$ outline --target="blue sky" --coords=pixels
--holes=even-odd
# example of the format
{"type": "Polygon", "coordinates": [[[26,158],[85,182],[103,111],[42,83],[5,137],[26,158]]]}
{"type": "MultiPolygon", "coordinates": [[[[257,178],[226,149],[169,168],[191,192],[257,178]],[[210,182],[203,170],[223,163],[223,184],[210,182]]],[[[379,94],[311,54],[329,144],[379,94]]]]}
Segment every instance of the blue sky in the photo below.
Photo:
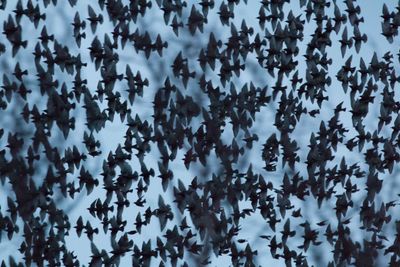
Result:
{"type": "MultiPolygon", "coordinates": [[[[151,82],[149,87],[145,89],[143,98],[138,98],[132,107],[133,115],[138,114],[142,120],[151,118],[153,110],[152,103],[154,94],[171,72],[170,66],[179,51],[184,51],[185,57],[196,58],[200,48],[206,46],[210,32],[214,32],[217,38],[225,42],[230,35],[230,27],[220,25],[216,9],[210,11],[203,35],[197,33],[195,37],[185,34],[176,37],[170,27],[164,24],[162,13],[155,2],[144,18],[139,18],[137,24],[130,24],[132,33],[137,27],[140,31],[148,30],[153,38],[159,33],[163,40],[168,40],[169,46],[164,51],[164,58],[153,53],[147,61],[142,52],[136,53],[132,45],[128,43],[124,50],[119,49],[120,59],[117,72],[123,73],[128,63],[134,74],[138,71],[151,82]]],[[[334,81],[327,89],[329,100],[322,108],[317,118],[303,117],[292,135],[301,148],[306,148],[312,131],[317,132],[321,120],[327,121],[333,114],[332,108],[344,100],[344,107],[350,108],[349,97],[343,91],[341,85],[334,77],[349,56],[353,55],[353,65],[357,65],[361,56],[367,64],[375,51],[380,59],[389,50],[395,55],[398,51],[398,37],[391,45],[381,34],[381,23],[382,3],[385,2],[391,11],[395,9],[395,1],[368,1],[360,5],[365,22],[360,25],[360,31],[368,35],[368,42],[363,45],[358,55],[352,48],[342,59],[339,42],[332,40],[333,46],[327,49],[327,53],[334,61],[328,72],[334,81]]],[[[88,28],[86,32],[87,36],[78,49],[73,39],[71,23],[76,11],[80,12],[82,19],[87,17],[87,1],[79,1],[78,5],[71,8],[66,1],[61,1],[56,8],[49,6],[46,11],[47,18],[46,25],[48,32],[55,34],[55,38],[69,47],[71,54],[81,53],[83,61],[90,62],[88,48],[94,37],[88,28]]],[[[265,173],[261,156],[262,146],[271,133],[277,131],[272,125],[277,106],[269,105],[258,114],[251,130],[258,135],[260,141],[256,143],[251,151],[246,152],[242,168],[246,170],[251,163],[254,172],[262,174],[277,187],[280,185],[283,171],[272,174],[265,173]]],[[[102,232],[102,225],[85,210],[97,198],[104,200],[104,191],[100,186],[88,197],[85,190],[73,200],[69,199],[61,201],[61,207],[69,212],[70,223],[74,225],[79,216],[91,221],[93,226],[99,227],[100,234],[94,237],[94,242],[98,248],[110,251],[110,237],[102,232]]],[[[256,237],[261,234],[273,234],[259,214],[243,219],[240,238],[248,239],[253,248],[258,250],[258,264],[265,266],[269,265],[284,266],[284,262],[273,259],[265,242],[256,237]]],[[[101,141],[102,156],[95,160],[87,160],[85,167],[100,178],[102,160],[107,157],[109,151],[114,151],[125,135],[126,126],[117,115],[112,123],[108,122],[103,130],[95,134],[97,139],[101,141]]],[[[14,60],[8,53],[0,58],[1,70],[11,75],[12,71],[5,67],[8,63],[12,70],[17,59],[30,73],[35,73],[31,54],[43,24],[36,31],[26,18],[22,20],[24,38],[29,41],[27,50],[19,53],[14,60]]],[[[246,83],[252,82],[257,86],[273,86],[276,80],[259,67],[255,55],[250,55],[246,62],[249,67],[234,82],[238,89],[246,83]]],[[[65,143],[59,131],[53,126],[51,139],[61,147],[76,145],[83,147],[81,143],[85,129],[84,109],[79,105],[75,111],[76,128],[69,136],[65,143]]],[[[304,203],[294,200],[292,204],[298,207],[307,207],[303,212],[303,216],[312,224],[322,220],[336,222],[336,217],[332,211],[334,202],[324,204],[323,208],[319,210],[313,199],[304,203]]],[[[235,17],[233,22],[239,30],[242,19],[263,37],[257,19],[260,2],[250,0],[247,5],[242,3],[235,7],[235,17]]],[[[185,169],[182,160],[184,151],[179,151],[175,161],[170,164],[174,175],[187,185],[196,174],[204,170],[200,163],[193,164],[189,170],[185,169]]],[[[86,238],[78,238],[72,228],[66,240],[67,245],[72,248],[82,264],[90,261],[90,241],[86,238]]],[[[165,201],[173,205],[172,184],[165,193],[158,178],[154,178],[146,195],[148,205],[153,209],[157,208],[158,195],[162,195],[165,201]]],[[[158,221],[154,219],[140,235],[135,235],[133,241],[140,247],[142,242],[151,239],[153,245],[160,234],[158,221]]],[[[298,72],[304,77],[306,69],[305,61],[303,57],[307,42],[315,28],[314,23],[306,24],[304,41],[300,45],[298,72]]],[[[365,168],[364,156],[357,152],[349,153],[342,144],[335,155],[337,163],[344,155],[348,164],[359,163],[365,168]]],[[[88,64],[81,77],[88,80],[88,88],[94,93],[101,77],[92,64],[88,64]]],[[[9,242],[3,240],[0,244],[0,259],[12,254],[18,248],[22,236],[9,242]]],[[[392,181],[393,175],[385,178],[382,201],[389,201],[396,197],[393,187],[398,181],[392,181]]],[[[379,101],[370,107],[371,112],[366,122],[367,129],[374,130],[379,112],[379,101]]],[[[128,223],[127,229],[131,230],[138,210],[143,213],[145,209],[139,209],[133,204],[123,213],[128,223]]],[[[3,128],[12,130],[15,113],[12,110],[1,111],[3,128]]],[[[104,11],[105,22],[98,26],[97,35],[102,42],[104,33],[110,34],[114,27],[107,19],[107,15],[104,11]]],[[[159,157],[156,145],[152,145],[152,152],[146,156],[145,163],[156,170],[159,157]]],[[[357,135],[351,123],[351,115],[348,111],[341,116],[341,122],[349,129],[348,138],[357,135]]],[[[229,257],[216,257],[211,254],[212,266],[227,266],[231,263],[229,257]]],[[[295,15],[304,14],[299,8],[297,1],[285,5],[285,12],[292,10],[295,15]]],[[[180,89],[189,95],[194,94],[199,90],[197,80],[191,80],[187,90],[180,89]]],[[[329,254],[330,248],[325,244],[318,248],[309,248],[311,252],[315,249],[316,255],[329,254]]],[[[222,139],[228,143],[234,138],[228,122],[222,139]]],[[[0,19],[5,20],[14,8],[10,0],[7,9],[0,11],[0,19]]],[[[4,207],[9,188],[6,184],[0,189],[7,194],[0,194],[0,206],[4,207]]],[[[46,103],[45,99],[33,94],[31,100],[43,108],[46,103]]],[[[70,85],[72,78],[57,70],[55,75],[70,85]]],[[[207,71],[208,78],[218,85],[219,79],[215,72],[207,71]]],[[[134,170],[140,171],[139,161],[135,158],[130,162],[134,170]]],[[[121,260],[121,266],[128,266],[131,259],[129,254],[121,260]]],[[[293,247],[301,244],[301,238],[297,237],[288,243],[293,247]]],[[[362,241],[361,232],[354,231],[351,236],[356,240],[362,241]]],[[[351,225],[358,226],[358,213],[349,215],[354,216],[351,225]]],[[[362,199],[365,193],[361,191],[353,196],[355,200],[362,199]]],[[[200,71],[196,61],[192,59],[190,68],[200,71]]],[[[214,171],[218,169],[218,164],[210,164],[206,167],[214,171]]],[[[202,121],[198,118],[191,123],[195,129],[202,121]]],[[[316,109],[318,105],[305,102],[307,108],[316,109]]],[[[304,150],[300,152],[301,159],[305,159],[308,151],[304,150]]],[[[122,92],[126,88],[120,83],[115,87],[122,92]]],[[[209,162],[217,162],[215,154],[211,154],[209,162]]],[[[241,208],[249,207],[251,203],[243,201],[241,208]]],[[[306,174],[305,163],[299,173],[306,174]]],[[[298,225],[299,220],[292,219],[292,225],[298,225]]],[[[100,12],[98,5],[92,5],[96,12],[100,12]]],[[[395,70],[399,69],[399,62],[395,60],[395,70]]],[[[187,1],[189,7],[198,1],[187,1]]],[[[29,75],[28,79],[35,83],[33,75],[29,75]]],[[[365,181],[359,181],[361,189],[365,185],[365,181]]],[[[170,75],[171,79],[179,84],[178,80],[170,75]]],[[[18,109],[18,104],[15,100],[12,104],[18,109]]],[[[136,196],[132,193],[132,200],[136,201],[136,196]]],[[[167,228],[176,222],[168,222],[167,228]]],[[[326,258],[322,255],[322,261],[326,263],[326,258]]],[[[339,6],[344,7],[343,3],[337,2],[339,6]]],[[[398,173],[398,166],[393,173],[398,173]]],[[[40,183],[39,174],[36,182],[40,183]]],[[[387,229],[389,234],[394,229],[387,229]]],[[[103,101],[103,109],[107,105],[103,101]]],[[[2,138],[2,146],[6,140],[2,138]]],[[[310,257],[309,264],[314,261],[310,257]]],[[[338,39],[342,36],[339,31],[338,39]]],[[[392,211],[398,211],[397,207],[392,211]]]]}

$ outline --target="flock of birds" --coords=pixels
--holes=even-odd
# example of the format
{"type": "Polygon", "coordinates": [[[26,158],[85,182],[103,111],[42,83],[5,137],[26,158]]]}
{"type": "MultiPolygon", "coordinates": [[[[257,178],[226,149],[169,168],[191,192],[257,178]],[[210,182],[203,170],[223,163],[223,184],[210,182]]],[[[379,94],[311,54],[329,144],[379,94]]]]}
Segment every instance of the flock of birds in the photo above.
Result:
{"type": "MultiPolygon", "coordinates": [[[[0,179],[7,200],[0,210],[0,244],[17,241],[19,249],[14,256],[2,261],[1,266],[80,266],[88,263],[80,261],[73,246],[68,246],[64,239],[73,232],[91,242],[90,266],[118,266],[122,257],[131,257],[133,266],[176,266],[213,265],[212,259],[227,255],[232,266],[269,266],[276,261],[289,266],[310,266],[312,248],[325,247],[328,266],[376,266],[384,262],[390,266],[400,266],[400,221],[391,211],[399,204],[396,200],[384,202],[380,197],[384,174],[395,175],[400,157],[400,104],[395,95],[399,80],[394,65],[399,62],[393,51],[355,60],[368,38],[359,28],[364,21],[359,4],[355,1],[298,0],[299,10],[287,10],[290,0],[262,0],[258,12],[254,12],[259,25],[252,27],[243,20],[240,26],[233,23],[239,4],[254,5],[246,0],[202,0],[190,5],[184,0],[109,0],[87,1],[87,10],[77,10],[73,20],[64,24],[70,29],[80,53],[76,53],[48,31],[46,9],[60,1],[54,0],[0,0],[0,17],[4,20],[0,43],[0,57],[12,57],[13,70],[3,71],[0,94],[0,112],[12,110],[14,119],[20,118],[29,134],[2,126],[0,136],[3,146],[0,151],[0,179]],[[151,86],[152,79],[144,77],[133,64],[120,64],[119,51],[132,50],[148,59],[164,57],[171,45],[162,35],[134,26],[152,9],[159,9],[170,34],[179,38],[185,32],[194,39],[204,32],[212,12],[218,15],[217,22],[231,31],[224,41],[217,32],[209,32],[207,45],[194,57],[180,51],[167,62],[170,74],[163,76],[163,86],[154,92],[152,119],[143,119],[135,111],[138,101],[151,86]],[[90,195],[97,188],[104,192],[91,203],[85,203],[88,213],[71,222],[66,211],[56,206],[59,197],[73,200],[78,195],[90,195]],[[126,126],[125,138],[114,151],[102,151],[98,134],[116,119],[126,126]],[[303,209],[298,204],[305,201],[315,202],[319,208],[326,203],[332,204],[331,217],[315,224],[303,217],[303,209]],[[235,82],[249,70],[249,57],[255,58],[272,86],[250,82],[239,88],[235,82]],[[215,163],[220,170],[205,177],[178,178],[170,162],[180,162],[189,171],[198,166],[205,168],[215,163]],[[254,238],[241,238],[243,221],[257,215],[268,226],[264,233],[254,238]],[[268,126],[276,131],[263,141],[254,127],[256,116],[263,116],[267,108],[274,108],[274,121],[268,126]],[[347,98],[331,110],[333,116],[323,121],[320,111],[328,105],[333,83],[340,83],[347,98]],[[294,132],[304,118],[314,118],[319,124],[318,132],[307,132],[308,144],[301,147],[294,132]],[[62,150],[52,139],[57,127],[65,140],[74,133],[76,127],[85,127],[83,140],[62,150]],[[265,164],[260,172],[248,164],[244,172],[238,163],[260,141],[264,146],[254,154],[265,164]],[[159,236],[138,244],[137,239],[153,220],[159,221],[159,236]],[[146,201],[149,185],[161,182],[157,208],[152,208],[146,201]],[[333,76],[330,67],[336,60],[327,51],[337,44],[345,63],[333,76]],[[93,65],[100,78],[96,88],[90,88],[84,72],[93,65]],[[372,131],[365,127],[372,104],[381,107],[372,131]],[[360,153],[365,161],[349,164],[349,158],[337,156],[338,150],[360,153]],[[110,238],[111,250],[102,249],[95,237],[102,231],[110,238]],[[30,22],[41,33],[37,39],[24,31],[23,22],[30,22]],[[157,152],[160,156],[155,169],[146,163],[146,156],[157,152]],[[91,172],[86,163],[101,161],[101,174],[91,172]],[[135,206],[135,221],[126,220],[123,216],[129,206],[135,206]],[[102,36],[96,32],[106,23],[112,23],[114,30],[102,36]],[[273,260],[267,264],[257,261],[260,254],[269,252],[273,260]],[[193,85],[206,101],[202,102],[186,90],[193,85]],[[80,125],[73,112],[79,108],[83,109],[84,125],[80,125]],[[351,129],[345,127],[341,120],[344,114],[351,114],[351,129]],[[352,238],[354,230],[364,233],[362,242],[352,238]],[[161,192],[173,192],[173,202],[166,201],[161,192]],[[254,239],[261,240],[264,250],[253,248],[254,239]],[[32,95],[40,95],[44,106],[34,103],[32,95]],[[16,58],[31,47],[30,58],[16,58]],[[224,131],[231,131],[233,141],[224,139],[224,131]],[[306,25],[315,25],[312,34],[306,35],[306,25]],[[83,41],[90,38],[91,46],[83,47],[83,41]],[[32,60],[29,71],[23,60],[32,60]],[[58,72],[69,78],[64,81],[58,78],[58,72]],[[392,237],[385,234],[388,226],[393,232],[392,237]],[[209,161],[214,154],[218,162],[209,161]],[[201,121],[194,129],[194,120],[201,121]],[[102,227],[93,226],[96,220],[102,227]],[[12,191],[6,192],[6,183],[12,191]]],[[[393,10],[382,4],[381,33],[389,43],[394,42],[400,25],[400,6],[393,10]]],[[[69,0],[69,6],[74,7],[78,0],[69,0]]]]}

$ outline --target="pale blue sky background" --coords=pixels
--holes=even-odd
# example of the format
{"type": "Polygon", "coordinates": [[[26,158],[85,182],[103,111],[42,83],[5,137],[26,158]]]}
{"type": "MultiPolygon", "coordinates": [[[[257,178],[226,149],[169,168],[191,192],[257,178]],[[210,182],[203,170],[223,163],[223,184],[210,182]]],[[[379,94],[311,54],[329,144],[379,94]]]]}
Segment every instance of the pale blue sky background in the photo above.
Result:
{"type": "MultiPolygon", "coordinates": [[[[349,107],[349,97],[344,94],[341,85],[334,77],[349,55],[353,54],[353,65],[358,66],[360,55],[368,65],[374,51],[381,58],[388,50],[394,54],[398,52],[399,37],[390,45],[381,34],[381,23],[382,3],[386,2],[390,10],[394,10],[396,1],[359,1],[365,23],[360,25],[361,32],[368,34],[368,42],[362,46],[360,54],[356,55],[352,48],[342,60],[339,43],[332,40],[333,46],[327,49],[328,55],[334,59],[329,71],[333,80],[332,85],[328,88],[329,102],[321,109],[321,113],[316,119],[309,117],[302,118],[293,135],[301,148],[307,148],[311,131],[319,129],[320,119],[327,121],[333,114],[332,108],[342,101],[349,107]]],[[[205,26],[204,33],[195,38],[182,34],[178,39],[173,33],[172,29],[164,24],[162,13],[155,2],[144,18],[138,18],[138,24],[130,24],[132,33],[137,27],[142,31],[147,30],[154,39],[159,32],[164,40],[169,41],[169,48],[164,50],[165,69],[169,72],[172,61],[185,45],[196,47],[200,43],[205,46],[211,31],[225,43],[231,28],[222,26],[216,13],[221,1],[216,1],[216,8],[209,13],[209,23],[205,26]]],[[[118,72],[125,73],[125,65],[129,64],[134,73],[139,70],[143,76],[150,80],[150,86],[145,89],[143,99],[137,98],[132,108],[133,116],[137,114],[143,119],[151,119],[153,95],[161,85],[157,80],[163,82],[166,76],[156,70],[161,57],[153,53],[147,63],[143,53],[137,54],[129,42],[123,50],[119,50],[120,58],[118,72]]],[[[60,1],[56,8],[49,6],[46,11],[48,32],[53,33],[59,42],[69,46],[70,52],[74,54],[81,53],[83,61],[90,63],[88,49],[93,39],[89,26],[86,31],[87,37],[78,49],[72,37],[72,22],[76,11],[80,12],[82,20],[87,17],[87,4],[93,1],[81,1],[72,9],[66,1],[60,1]]],[[[251,163],[255,172],[262,174],[278,187],[281,182],[282,173],[268,174],[262,169],[264,165],[261,159],[261,150],[266,138],[273,132],[274,106],[267,106],[258,114],[252,130],[258,134],[260,140],[247,155],[249,156],[244,169],[251,163]]],[[[101,224],[88,213],[86,209],[96,198],[104,199],[104,191],[100,186],[87,198],[85,190],[73,200],[69,199],[63,202],[62,207],[70,210],[69,215],[70,221],[73,227],[78,217],[82,216],[84,220],[91,219],[92,225],[99,228],[101,234],[94,236],[94,241],[99,249],[111,250],[109,235],[104,235],[101,224]]],[[[262,266],[284,266],[284,261],[272,260],[267,243],[256,237],[261,234],[273,234],[261,216],[254,215],[243,220],[239,238],[249,239],[253,249],[258,249],[258,263],[262,266]]],[[[101,141],[102,156],[96,161],[89,159],[86,163],[92,174],[97,175],[101,173],[102,158],[106,157],[110,151],[114,151],[125,135],[126,127],[116,115],[113,123],[107,122],[105,128],[95,136],[101,141]]],[[[27,68],[30,74],[28,78],[34,80],[34,69],[32,52],[43,24],[35,31],[33,25],[26,19],[22,19],[23,38],[29,41],[28,49],[18,54],[13,60],[8,53],[0,58],[1,67],[10,64],[14,68],[15,60],[20,61],[22,68],[27,68]]],[[[236,7],[234,23],[239,30],[242,19],[262,35],[257,19],[260,2],[249,0],[247,5],[241,4],[236,7]]],[[[333,201],[324,205],[323,209],[319,210],[313,201],[306,201],[307,209],[302,209],[304,218],[313,224],[324,219],[336,222],[336,217],[332,209],[333,201]]],[[[254,72],[248,67],[235,82],[237,88],[241,88],[243,84],[252,81],[258,86],[273,85],[275,80],[259,67],[254,72]]],[[[73,228],[66,240],[67,246],[74,249],[81,263],[86,264],[90,261],[90,241],[85,237],[78,239],[73,228]]],[[[184,152],[180,151],[171,166],[176,178],[180,178],[184,183],[189,184],[191,180],[202,167],[195,163],[188,172],[182,162],[184,152]]],[[[167,202],[172,203],[172,185],[167,192],[163,194],[159,178],[154,178],[146,196],[148,204],[155,210],[159,193],[167,202]]],[[[76,128],[70,135],[65,145],[80,145],[83,138],[85,118],[82,107],[76,109],[76,128]]],[[[140,248],[142,242],[151,238],[153,245],[159,233],[159,222],[153,218],[151,224],[143,229],[142,235],[135,235],[133,240],[140,248]]],[[[3,237],[0,247],[0,260],[9,255],[18,255],[14,253],[22,240],[21,236],[10,242],[3,237]]],[[[300,47],[298,71],[304,77],[305,62],[303,57],[305,46],[316,25],[306,24],[304,41],[300,47]]],[[[93,93],[100,77],[91,63],[83,72],[82,78],[88,79],[88,86],[93,93]]],[[[350,154],[341,145],[338,149],[336,160],[340,161],[341,155],[346,156],[347,163],[363,162],[363,155],[356,152],[350,154]]],[[[393,176],[385,179],[382,200],[393,200],[397,192],[391,191],[393,183],[397,183],[393,176]]],[[[15,112],[0,111],[1,126],[6,129],[12,129],[15,112]]],[[[125,219],[129,221],[126,230],[132,230],[138,209],[134,204],[124,211],[125,219]]],[[[367,129],[374,130],[379,110],[379,101],[372,106],[369,120],[365,120],[367,129]]],[[[104,11],[105,23],[98,26],[97,34],[102,42],[104,33],[111,33],[113,28],[104,11]]],[[[152,146],[152,153],[145,158],[146,163],[157,171],[158,152],[156,146],[152,146]]],[[[231,263],[229,257],[216,258],[212,255],[212,266],[227,266],[231,263]]],[[[302,14],[296,0],[285,6],[285,11],[292,10],[295,15],[302,14]]],[[[6,11],[0,10],[0,20],[5,20],[14,8],[13,1],[9,1],[6,11]]],[[[351,114],[342,113],[341,120],[347,129],[351,129],[351,114]]],[[[323,262],[327,263],[323,253],[330,253],[331,248],[325,244],[316,249],[323,258],[323,262]]],[[[185,93],[192,94],[198,90],[197,81],[191,81],[185,93]]],[[[4,208],[8,188],[5,184],[0,195],[0,205],[4,208]]],[[[223,139],[230,143],[233,136],[228,122],[223,139]]],[[[287,242],[293,248],[301,244],[301,237],[287,242]]],[[[57,70],[56,75],[71,85],[71,79],[57,70]]],[[[131,258],[128,253],[121,262],[121,266],[129,266],[131,258]]],[[[250,55],[246,64],[258,65],[255,55],[250,55]]],[[[29,101],[34,101],[43,106],[46,102],[38,95],[29,101]]],[[[137,159],[132,159],[133,170],[141,171],[137,159]]],[[[361,241],[360,233],[354,230],[352,239],[361,241]]],[[[354,199],[363,199],[364,191],[353,195],[354,199]]],[[[358,227],[358,214],[354,214],[352,223],[358,227]]],[[[294,200],[293,204],[297,207],[302,207],[306,204],[294,200]]],[[[352,130],[348,133],[348,140],[357,133],[352,130]]],[[[57,143],[60,137],[54,133],[52,140],[57,143]]],[[[2,67],[2,71],[10,75],[13,71],[2,67]]],[[[301,151],[300,154],[303,160],[309,151],[301,151]]],[[[399,64],[395,55],[395,70],[399,70],[399,64]]],[[[126,88],[117,84],[116,89],[122,91],[126,88]]],[[[306,174],[305,163],[299,172],[306,174]]],[[[2,34],[0,42],[9,43],[2,34]]],[[[299,221],[292,218],[292,225],[298,225],[299,221]]],[[[95,11],[100,12],[99,6],[92,4],[95,11]]],[[[213,80],[217,85],[218,79],[216,71],[213,80]]],[[[241,208],[247,207],[251,204],[243,202],[241,208]]],[[[192,69],[200,70],[199,66],[191,65],[192,69]]],[[[187,1],[189,6],[199,1],[187,1]]],[[[363,188],[365,181],[361,180],[359,187],[363,188]]],[[[199,125],[200,121],[194,121],[192,125],[199,125]]],[[[338,4],[343,8],[343,3],[339,0],[338,4]]],[[[134,193],[131,200],[136,201],[134,193]]],[[[321,233],[319,239],[325,240],[321,233]]],[[[281,229],[277,227],[277,236],[281,229]]],[[[395,174],[400,169],[396,166],[395,174]]],[[[314,261],[309,257],[309,264],[314,261]]],[[[53,133],[58,132],[54,126],[53,133]]],[[[348,25],[350,36],[352,32],[348,25]]],[[[198,63],[194,59],[191,63],[198,63]]],[[[1,145],[5,142],[3,137],[1,145]]],[[[393,211],[399,211],[397,207],[393,211]]]]}

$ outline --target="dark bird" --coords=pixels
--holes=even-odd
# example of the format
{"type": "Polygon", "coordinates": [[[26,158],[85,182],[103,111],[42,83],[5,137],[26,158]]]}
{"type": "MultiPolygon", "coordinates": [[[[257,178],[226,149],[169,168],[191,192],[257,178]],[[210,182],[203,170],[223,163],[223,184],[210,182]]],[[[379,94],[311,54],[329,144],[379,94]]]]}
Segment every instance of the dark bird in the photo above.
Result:
{"type": "Polygon", "coordinates": [[[93,9],[89,4],[88,7],[88,12],[89,18],[86,19],[89,20],[91,29],[93,34],[96,32],[97,25],[98,23],[101,24],[103,23],[103,18],[102,14],[96,15],[96,14],[93,9]]]}

